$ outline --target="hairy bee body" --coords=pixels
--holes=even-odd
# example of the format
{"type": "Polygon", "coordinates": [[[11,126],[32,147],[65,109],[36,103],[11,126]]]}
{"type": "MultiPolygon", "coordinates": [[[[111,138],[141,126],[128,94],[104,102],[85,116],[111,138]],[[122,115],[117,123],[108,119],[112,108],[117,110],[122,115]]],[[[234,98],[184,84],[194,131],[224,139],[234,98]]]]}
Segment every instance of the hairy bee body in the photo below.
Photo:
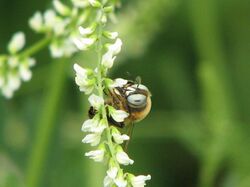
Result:
{"type": "MultiPolygon", "coordinates": [[[[125,120],[124,122],[117,122],[108,114],[107,118],[110,124],[118,127],[122,128],[132,123],[138,122],[145,118],[148,114],[150,112],[151,106],[151,95],[147,87],[141,84],[137,84],[131,81],[127,81],[126,84],[114,87],[108,91],[107,96],[108,96],[105,102],[107,104],[112,106],[116,109],[118,110],[122,110],[128,113],[129,115],[125,120]]],[[[93,107],[90,107],[89,112],[89,117],[92,119],[96,112],[93,107]]]]}

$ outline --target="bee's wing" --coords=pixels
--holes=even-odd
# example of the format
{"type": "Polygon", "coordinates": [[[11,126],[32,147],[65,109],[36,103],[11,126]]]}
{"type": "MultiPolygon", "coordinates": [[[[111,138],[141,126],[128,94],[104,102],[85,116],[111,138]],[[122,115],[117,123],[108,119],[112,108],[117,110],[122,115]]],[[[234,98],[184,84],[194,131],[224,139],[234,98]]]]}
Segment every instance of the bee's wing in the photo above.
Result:
{"type": "Polygon", "coordinates": [[[129,140],[126,141],[124,145],[124,151],[127,152],[128,152],[128,147],[129,143],[132,138],[132,136],[134,128],[134,124],[132,121],[132,123],[128,125],[126,134],[129,136],[129,140]]]}

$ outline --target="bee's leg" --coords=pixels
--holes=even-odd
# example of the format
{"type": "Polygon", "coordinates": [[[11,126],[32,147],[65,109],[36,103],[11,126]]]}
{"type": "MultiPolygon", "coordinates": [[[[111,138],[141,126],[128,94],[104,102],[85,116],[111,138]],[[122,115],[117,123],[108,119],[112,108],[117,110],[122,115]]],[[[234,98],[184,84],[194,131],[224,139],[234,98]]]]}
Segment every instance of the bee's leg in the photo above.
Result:
{"type": "Polygon", "coordinates": [[[124,128],[125,124],[122,122],[116,122],[113,118],[108,116],[108,118],[107,118],[111,126],[112,125],[113,125],[120,128],[124,128]]]}

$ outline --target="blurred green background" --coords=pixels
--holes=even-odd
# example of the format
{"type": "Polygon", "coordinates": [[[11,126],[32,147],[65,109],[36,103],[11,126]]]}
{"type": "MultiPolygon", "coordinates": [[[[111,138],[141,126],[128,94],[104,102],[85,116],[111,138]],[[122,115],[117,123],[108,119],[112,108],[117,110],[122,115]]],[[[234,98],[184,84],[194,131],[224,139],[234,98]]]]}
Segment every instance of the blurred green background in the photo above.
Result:
{"type": "MultiPolygon", "coordinates": [[[[150,115],[143,121],[136,125],[129,149],[130,156],[135,160],[135,165],[124,169],[137,174],[151,174],[152,179],[147,186],[152,187],[250,187],[250,181],[250,88],[249,84],[250,80],[250,4],[248,0],[188,0],[124,0],[122,8],[118,14],[119,22],[112,28],[119,31],[124,42],[123,51],[109,77],[115,78],[119,77],[134,79],[138,75],[142,77],[142,83],[148,86],[152,93],[153,106],[150,115]]],[[[88,107],[87,98],[80,92],[74,83],[72,65],[77,62],[83,65],[93,63],[90,53],[77,55],[70,59],[56,60],[50,59],[47,48],[37,55],[37,65],[33,70],[33,77],[30,82],[24,83],[13,99],[9,100],[0,97],[0,187],[23,187],[31,183],[35,187],[96,187],[101,186],[105,170],[103,166],[85,158],[84,153],[92,148],[81,143],[81,139],[84,135],[80,130],[82,122],[87,118],[86,112],[88,107]]],[[[27,34],[28,44],[32,44],[41,37],[32,33],[28,26],[27,21],[36,10],[44,10],[51,6],[51,1],[17,0],[0,0],[0,52],[5,53],[6,45],[14,32],[22,30],[27,34]]]]}

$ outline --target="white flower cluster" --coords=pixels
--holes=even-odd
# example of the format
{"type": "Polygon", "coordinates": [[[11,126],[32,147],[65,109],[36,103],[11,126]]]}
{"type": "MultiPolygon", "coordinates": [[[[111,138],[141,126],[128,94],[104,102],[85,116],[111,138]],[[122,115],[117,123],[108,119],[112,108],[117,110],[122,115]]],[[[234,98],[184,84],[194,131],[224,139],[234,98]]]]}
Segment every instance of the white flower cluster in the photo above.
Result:
{"type": "Polygon", "coordinates": [[[43,14],[38,11],[30,18],[29,23],[31,29],[38,33],[42,33],[45,34],[45,39],[49,39],[48,42],[41,47],[39,42],[24,51],[23,50],[25,43],[25,36],[23,32],[17,32],[12,38],[8,45],[8,55],[0,55],[0,90],[6,98],[11,98],[13,94],[20,86],[22,81],[27,81],[31,79],[32,73],[30,69],[35,63],[34,59],[30,57],[32,55],[43,48],[45,46],[49,44],[49,48],[51,53],[51,56],[55,58],[65,57],[69,57],[79,50],[76,47],[73,42],[79,35],[77,28],[85,23],[88,19],[91,12],[91,5],[88,0],[71,0],[71,6],[67,6],[58,0],[53,0],[53,8],[46,10],[43,14]]]}
{"type": "Polygon", "coordinates": [[[24,56],[18,54],[23,48],[25,44],[25,36],[23,32],[18,32],[13,35],[13,36],[10,41],[7,49],[9,53],[8,55],[0,56],[0,89],[3,95],[7,98],[11,98],[13,95],[14,91],[15,91],[20,87],[21,83],[21,81],[27,81],[31,79],[32,73],[30,69],[35,63],[35,60],[32,58],[24,56]]]}
{"type": "Polygon", "coordinates": [[[78,51],[73,42],[79,36],[77,28],[82,25],[86,21],[89,14],[89,10],[90,5],[87,0],[72,0],[72,6],[68,6],[64,4],[58,0],[53,0],[54,9],[50,9],[46,10],[43,14],[41,12],[37,11],[29,21],[29,25],[35,32],[49,34],[52,39],[49,47],[52,57],[56,58],[65,57],[69,57],[73,54],[78,51]],[[84,8],[84,11],[81,10],[84,8]]]}
{"type": "Polygon", "coordinates": [[[112,106],[106,105],[103,90],[111,89],[114,85],[126,82],[126,80],[120,79],[116,79],[119,81],[113,81],[105,77],[108,69],[110,69],[113,65],[117,55],[121,50],[122,42],[117,32],[110,32],[105,30],[104,27],[111,10],[113,11],[114,7],[114,1],[108,0],[101,1],[93,0],[89,0],[89,4],[95,9],[97,13],[96,20],[90,25],[86,27],[79,26],[79,32],[81,37],[77,38],[74,38],[74,43],[79,50],[89,50],[94,44],[99,57],[98,67],[94,70],[84,68],[77,64],[74,64],[74,69],[76,73],[75,81],[81,91],[88,95],[90,95],[88,99],[90,104],[95,112],[93,118],[85,121],[82,126],[82,131],[88,133],[81,141],[97,148],[89,152],[85,153],[85,155],[97,162],[102,162],[106,161],[109,163],[109,167],[107,171],[107,175],[104,180],[104,187],[111,187],[115,186],[122,187],[130,186],[135,187],[141,187],[145,186],[145,181],[151,179],[151,175],[143,176],[144,175],[135,176],[129,173],[124,173],[120,165],[130,165],[134,163],[123,149],[121,145],[123,142],[129,140],[129,136],[120,133],[120,132],[115,126],[109,126],[108,122],[107,115],[111,116],[116,122],[122,122],[130,115],[122,110],[117,110],[112,106]],[[98,95],[94,94],[97,90],[98,95]]]}

